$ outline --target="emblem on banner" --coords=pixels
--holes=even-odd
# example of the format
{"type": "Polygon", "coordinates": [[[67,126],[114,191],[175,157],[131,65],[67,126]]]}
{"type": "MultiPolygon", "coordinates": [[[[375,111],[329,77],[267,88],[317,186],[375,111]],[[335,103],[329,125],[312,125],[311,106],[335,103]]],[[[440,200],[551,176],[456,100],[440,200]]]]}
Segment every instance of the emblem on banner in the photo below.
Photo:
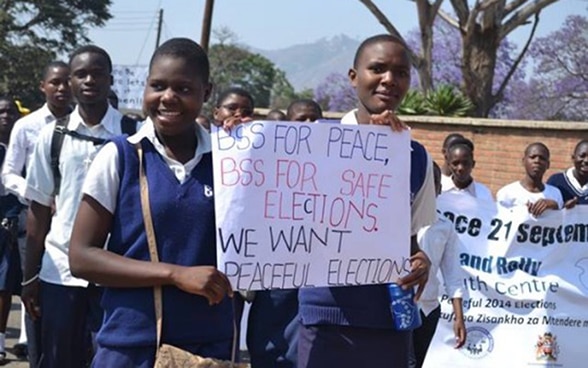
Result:
{"type": "Polygon", "coordinates": [[[588,290],[588,258],[581,258],[576,262],[575,266],[581,270],[581,271],[578,276],[579,281],[583,287],[587,290],[588,290]]]}
{"type": "Polygon", "coordinates": [[[482,358],[486,356],[493,351],[494,345],[494,340],[492,336],[489,331],[484,328],[476,326],[467,328],[467,336],[466,341],[463,348],[459,350],[465,355],[473,359],[478,359],[482,358]]]}
{"type": "Polygon", "coordinates": [[[549,332],[539,336],[536,345],[535,343],[536,351],[536,359],[540,361],[556,361],[559,353],[559,348],[556,336],[549,332]]]}

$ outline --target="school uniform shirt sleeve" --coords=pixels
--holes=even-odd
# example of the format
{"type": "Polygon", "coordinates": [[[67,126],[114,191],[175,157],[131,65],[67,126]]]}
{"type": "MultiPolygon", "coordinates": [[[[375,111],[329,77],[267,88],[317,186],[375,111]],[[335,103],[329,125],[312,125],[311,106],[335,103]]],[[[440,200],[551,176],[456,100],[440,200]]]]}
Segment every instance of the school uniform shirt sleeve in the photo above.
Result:
{"type": "Polygon", "coordinates": [[[416,235],[419,229],[435,222],[436,216],[436,202],[433,172],[432,159],[427,151],[427,166],[425,179],[421,188],[416,194],[411,207],[411,235],[416,235]]]}
{"type": "Polygon", "coordinates": [[[443,252],[440,267],[444,282],[445,290],[449,298],[465,298],[467,291],[464,290],[463,285],[464,274],[460,265],[459,255],[460,247],[460,241],[455,231],[451,222],[449,222],[450,226],[447,232],[447,240],[443,252]]]}
{"type": "Polygon", "coordinates": [[[546,199],[551,199],[555,201],[558,205],[558,208],[561,209],[564,207],[564,203],[562,195],[559,189],[558,188],[548,184],[545,184],[544,194],[546,199]]]}
{"type": "Polygon", "coordinates": [[[475,197],[481,200],[494,202],[494,199],[492,193],[488,187],[483,184],[476,181],[473,182],[474,185],[475,197]]]}
{"type": "Polygon", "coordinates": [[[24,196],[27,200],[37,202],[45,206],[50,207],[53,201],[54,181],[53,173],[50,162],[51,160],[50,155],[51,143],[55,122],[44,127],[41,132],[38,140],[35,146],[31,162],[28,168],[26,183],[26,187],[24,196]]]}
{"type": "Polygon", "coordinates": [[[119,157],[118,150],[115,144],[111,142],[106,144],[97,154],[89,169],[82,188],[82,193],[91,197],[112,214],[115,212],[120,180],[118,169],[118,163],[119,157]]]}
{"type": "Polygon", "coordinates": [[[25,164],[27,153],[27,147],[25,131],[24,129],[26,120],[20,119],[15,124],[11,132],[10,138],[6,155],[2,168],[2,183],[8,192],[15,195],[23,204],[26,204],[25,194],[26,188],[26,180],[23,176],[23,171],[25,164]]]}

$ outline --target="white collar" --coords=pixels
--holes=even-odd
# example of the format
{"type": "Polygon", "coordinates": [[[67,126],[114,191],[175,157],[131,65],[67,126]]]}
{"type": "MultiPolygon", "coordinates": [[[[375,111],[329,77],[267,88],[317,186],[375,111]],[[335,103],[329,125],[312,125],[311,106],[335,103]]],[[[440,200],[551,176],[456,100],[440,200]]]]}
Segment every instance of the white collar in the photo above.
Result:
{"type": "Polygon", "coordinates": [[[79,106],[76,106],[70,115],[68,126],[68,129],[72,130],[76,130],[79,126],[83,125],[90,129],[96,128],[97,126],[101,126],[107,131],[112,134],[116,134],[118,132],[122,115],[119,111],[115,109],[109,104],[108,105],[107,111],[98,125],[91,127],[85,124],[85,123],[79,112],[79,106]]]}
{"type": "Polygon", "coordinates": [[[588,183],[583,186],[580,185],[580,184],[574,175],[574,171],[575,169],[576,168],[572,167],[567,170],[566,169],[565,175],[569,182],[578,192],[583,193],[588,192],[588,183]]]}

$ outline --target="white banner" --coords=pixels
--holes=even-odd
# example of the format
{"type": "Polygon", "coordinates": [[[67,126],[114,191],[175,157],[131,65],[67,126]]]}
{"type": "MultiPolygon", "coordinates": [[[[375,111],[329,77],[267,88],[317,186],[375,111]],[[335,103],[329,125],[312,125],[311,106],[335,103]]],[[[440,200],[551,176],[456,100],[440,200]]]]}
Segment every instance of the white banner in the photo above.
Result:
{"type": "Polygon", "coordinates": [[[112,70],[113,82],[112,89],[117,95],[119,99],[119,109],[129,109],[142,111],[143,98],[143,94],[148,74],[148,66],[142,65],[131,66],[123,65],[113,65],[113,72],[112,70]]]}
{"type": "Polygon", "coordinates": [[[240,290],[282,289],[317,286],[341,286],[388,283],[405,274],[409,268],[409,182],[410,138],[408,132],[394,133],[387,127],[257,121],[237,126],[229,135],[223,130],[214,130],[212,136],[213,147],[218,266],[229,278],[234,288],[240,290]]]}
{"type": "Polygon", "coordinates": [[[464,302],[466,325],[468,336],[464,347],[458,350],[453,348],[455,342],[452,330],[453,312],[447,294],[442,297],[442,313],[436,333],[427,355],[424,367],[545,367],[588,367],[588,206],[580,206],[568,211],[549,211],[538,218],[531,217],[525,207],[508,210],[450,193],[439,196],[438,209],[453,221],[464,247],[460,251],[460,262],[467,276],[462,280],[470,295],[464,302]]]}

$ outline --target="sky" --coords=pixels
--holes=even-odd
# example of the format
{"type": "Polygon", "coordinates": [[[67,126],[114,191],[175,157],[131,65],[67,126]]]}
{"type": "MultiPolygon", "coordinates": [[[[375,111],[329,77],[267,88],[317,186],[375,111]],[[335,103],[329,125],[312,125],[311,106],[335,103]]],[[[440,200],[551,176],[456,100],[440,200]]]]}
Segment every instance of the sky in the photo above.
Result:
{"type": "MultiPolygon", "coordinates": [[[[274,50],[298,44],[310,43],[324,37],[328,38],[342,34],[361,40],[375,34],[386,32],[360,0],[214,0],[212,30],[227,27],[237,35],[237,42],[259,49],[274,50]]],[[[110,54],[115,64],[130,65],[147,64],[155,47],[158,12],[163,8],[163,20],[161,42],[173,37],[187,37],[200,41],[205,0],[113,0],[111,11],[113,18],[102,28],[91,29],[88,35],[92,42],[106,49],[110,54]]],[[[588,14],[588,2],[584,0],[561,0],[542,10],[536,37],[544,36],[559,28],[567,16],[573,14],[588,14]]],[[[410,0],[374,0],[402,34],[417,27],[416,5],[410,0]]],[[[530,26],[525,26],[512,33],[511,40],[520,45],[526,41],[530,26]]],[[[213,35],[210,42],[216,42],[213,35]]]]}

